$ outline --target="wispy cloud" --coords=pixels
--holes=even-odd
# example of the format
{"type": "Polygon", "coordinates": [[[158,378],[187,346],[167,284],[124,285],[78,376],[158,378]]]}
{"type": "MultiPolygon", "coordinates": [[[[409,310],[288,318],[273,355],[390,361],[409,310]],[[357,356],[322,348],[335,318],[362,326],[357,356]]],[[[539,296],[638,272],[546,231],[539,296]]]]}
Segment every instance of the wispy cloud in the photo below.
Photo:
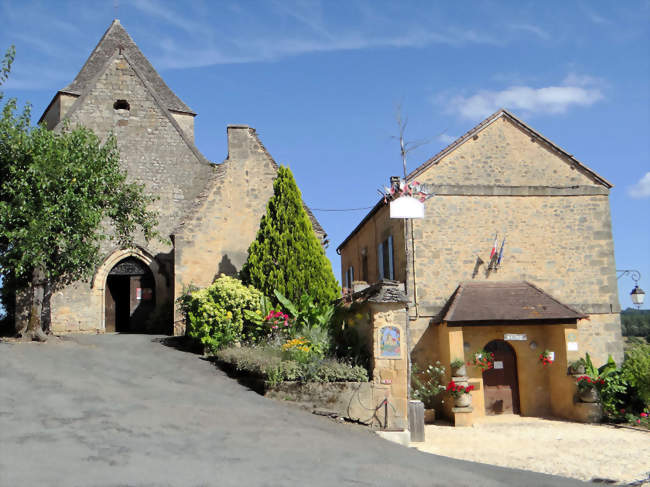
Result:
{"type": "Polygon", "coordinates": [[[505,108],[514,110],[529,116],[537,114],[559,114],[567,112],[570,108],[590,106],[604,98],[602,91],[596,79],[590,77],[571,74],[561,84],[543,87],[534,87],[522,85],[511,86],[499,91],[482,90],[473,95],[467,96],[458,95],[451,98],[447,103],[447,110],[464,118],[474,120],[486,117],[500,108],[505,108]]]}
{"type": "Polygon", "coordinates": [[[533,34],[543,40],[547,40],[551,38],[550,34],[540,27],[532,24],[527,24],[520,23],[516,24],[510,24],[508,27],[512,30],[517,30],[522,31],[533,34]]]}
{"type": "Polygon", "coordinates": [[[628,195],[634,198],[640,199],[643,198],[650,198],[650,172],[647,172],[637,183],[633,185],[628,188],[628,195]]]}

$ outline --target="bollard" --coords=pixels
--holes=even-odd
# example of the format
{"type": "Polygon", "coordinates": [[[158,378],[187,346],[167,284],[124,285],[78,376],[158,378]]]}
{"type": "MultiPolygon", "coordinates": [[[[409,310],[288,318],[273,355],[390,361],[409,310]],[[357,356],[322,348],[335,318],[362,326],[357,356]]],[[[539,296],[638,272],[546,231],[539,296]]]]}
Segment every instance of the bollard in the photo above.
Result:
{"type": "Polygon", "coordinates": [[[410,400],[408,404],[408,414],[409,426],[411,442],[425,442],[424,417],[424,406],[422,402],[418,400],[410,400]]]}

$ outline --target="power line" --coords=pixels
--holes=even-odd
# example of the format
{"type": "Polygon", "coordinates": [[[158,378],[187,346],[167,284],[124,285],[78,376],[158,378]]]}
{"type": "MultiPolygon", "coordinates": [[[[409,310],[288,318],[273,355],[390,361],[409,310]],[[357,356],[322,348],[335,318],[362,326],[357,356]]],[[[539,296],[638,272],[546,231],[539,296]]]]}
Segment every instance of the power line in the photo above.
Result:
{"type": "Polygon", "coordinates": [[[343,209],[333,209],[313,208],[310,207],[311,212],[312,211],[335,212],[339,212],[356,211],[365,210],[373,208],[373,206],[368,206],[370,207],[351,208],[343,209]]]}

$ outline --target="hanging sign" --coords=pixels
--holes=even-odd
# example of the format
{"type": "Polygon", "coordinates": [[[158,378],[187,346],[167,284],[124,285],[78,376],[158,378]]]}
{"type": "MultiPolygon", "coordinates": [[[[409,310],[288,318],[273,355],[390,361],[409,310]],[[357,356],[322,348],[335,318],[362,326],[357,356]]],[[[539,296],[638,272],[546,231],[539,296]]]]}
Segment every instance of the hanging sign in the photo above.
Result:
{"type": "Polygon", "coordinates": [[[527,339],[527,335],[525,334],[510,334],[506,333],[505,335],[504,333],[504,340],[507,341],[526,341],[527,339]]]}
{"type": "Polygon", "coordinates": [[[503,361],[494,361],[493,366],[494,369],[503,369],[504,367],[503,361]]]}
{"type": "Polygon", "coordinates": [[[424,218],[424,204],[416,198],[409,196],[402,196],[390,202],[390,218],[424,218]]]}

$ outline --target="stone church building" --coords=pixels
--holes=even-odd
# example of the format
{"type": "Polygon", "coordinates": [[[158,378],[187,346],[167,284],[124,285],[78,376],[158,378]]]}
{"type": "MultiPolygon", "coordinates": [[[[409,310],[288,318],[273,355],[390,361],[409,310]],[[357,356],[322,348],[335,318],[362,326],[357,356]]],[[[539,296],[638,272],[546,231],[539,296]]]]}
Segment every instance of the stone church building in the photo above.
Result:
{"type": "MultiPolygon", "coordinates": [[[[78,282],[63,289],[55,290],[51,297],[51,328],[54,333],[75,332],[146,331],[182,335],[185,326],[179,316],[175,316],[174,301],[189,284],[202,287],[210,284],[220,273],[235,274],[246,260],[248,248],[255,236],[267,202],[273,193],[273,184],[278,166],[266,149],[253,128],[243,125],[227,126],[228,156],[222,163],[213,164],[204,157],[194,144],[194,112],[168,87],[119,22],[115,20],[105,33],[74,80],[56,94],[40,119],[50,130],[60,130],[65,123],[87,126],[103,139],[111,133],[115,134],[121,155],[121,161],[129,179],[144,184],[145,190],[159,198],[152,204],[159,215],[158,231],[166,240],[145,242],[141,237],[136,248],[126,249],[102,247],[102,261],[89,282],[78,282]]],[[[18,298],[17,320],[27,319],[28,308],[18,298]]],[[[324,241],[325,233],[308,209],[316,234],[324,241]]]]}
{"type": "MultiPolygon", "coordinates": [[[[376,356],[387,374],[376,378],[381,383],[391,383],[395,396],[406,395],[406,388],[396,389],[396,373],[406,369],[387,362],[407,355],[423,369],[438,360],[448,368],[453,360],[471,361],[473,353],[484,350],[495,354],[495,368],[483,373],[477,367],[469,367],[468,383],[475,386],[471,416],[511,412],[534,416],[551,415],[583,420],[587,407],[575,401],[575,379],[567,374],[568,364],[588,352],[599,365],[610,355],[619,363],[623,354],[609,199],[610,183],[506,110],[499,110],[410,173],[406,180],[421,182],[434,196],[424,202],[424,219],[390,219],[390,204],[381,199],[337,249],[340,254],[343,286],[357,291],[351,298],[363,300],[363,286],[406,282],[408,319],[396,319],[390,332],[399,338],[404,351],[387,358],[376,356]],[[543,364],[539,355],[547,349],[554,356],[553,364],[543,364]]],[[[446,401],[446,413],[462,425],[472,421],[451,411],[451,401],[446,401]]]]}

